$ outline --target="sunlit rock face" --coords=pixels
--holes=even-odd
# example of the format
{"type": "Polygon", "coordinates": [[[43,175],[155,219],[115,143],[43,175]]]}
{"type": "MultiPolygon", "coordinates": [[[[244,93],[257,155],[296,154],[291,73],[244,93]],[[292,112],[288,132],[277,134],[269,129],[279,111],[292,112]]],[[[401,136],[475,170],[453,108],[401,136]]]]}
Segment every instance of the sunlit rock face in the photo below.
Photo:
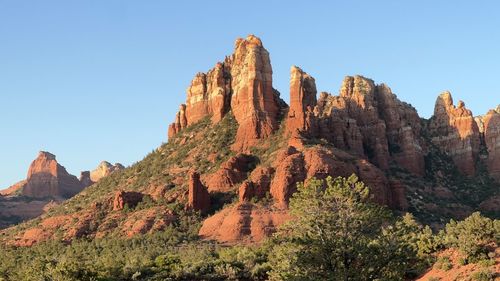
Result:
{"type": "Polygon", "coordinates": [[[450,155],[458,168],[462,173],[469,176],[473,176],[476,171],[476,160],[477,162],[480,146],[480,134],[478,125],[475,121],[471,111],[466,108],[464,102],[459,101],[456,107],[449,92],[443,92],[437,99],[435,105],[434,114],[430,121],[429,132],[432,137],[432,142],[443,151],[450,155]]]}
{"type": "Polygon", "coordinates": [[[486,162],[489,174],[498,181],[500,182],[500,105],[494,110],[489,110],[487,114],[483,116],[479,116],[475,119],[480,131],[482,137],[483,143],[486,148],[487,152],[486,158],[486,162]]]}
{"type": "Polygon", "coordinates": [[[187,91],[187,99],[186,104],[181,105],[174,122],[169,126],[168,137],[172,137],[185,127],[209,116],[214,123],[219,122],[227,112],[232,111],[239,125],[235,142],[232,147],[234,151],[245,152],[260,139],[268,138],[278,127],[277,118],[280,108],[280,100],[272,84],[272,69],[268,52],[263,46],[261,40],[250,34],[246,39],[236,39],[234,53],[222,62],[217,63],[213,69],[206,73],[200,73],[196,75],[187,91]]]}
{"type": "Polygon", "coordinates": [[[83,187],[78,179],[74,176],[69,174],[64,167],[57,163],[55,155],[42,151],[38,156],[31,164],[29,169],[25,186],[22,189],[22,194],[26,196],[35,198],[56,197],[68,198],[73,196],[82,190],[83,187]]]}

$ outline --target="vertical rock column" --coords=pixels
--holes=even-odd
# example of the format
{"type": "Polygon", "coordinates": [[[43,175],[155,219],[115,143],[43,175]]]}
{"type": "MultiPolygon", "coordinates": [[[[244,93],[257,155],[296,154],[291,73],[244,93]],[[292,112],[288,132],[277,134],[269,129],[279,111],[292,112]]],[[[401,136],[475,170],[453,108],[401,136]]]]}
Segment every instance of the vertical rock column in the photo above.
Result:
{"type": "Polygon", "coordinates": [[[231,100],[231,109],[239,126],[237,131],[236,140],[231,148],[236,151],[245,152],[260,139],[269,137],[278,127],[277,118],[279,112],[278,99],[274,91],[272,84],[272,69],[268,52],[263,46],[260,39],[250,34],[246,39],[237,39],[234,53],[229,59],[230,65],[232,95],[231,100]]]}

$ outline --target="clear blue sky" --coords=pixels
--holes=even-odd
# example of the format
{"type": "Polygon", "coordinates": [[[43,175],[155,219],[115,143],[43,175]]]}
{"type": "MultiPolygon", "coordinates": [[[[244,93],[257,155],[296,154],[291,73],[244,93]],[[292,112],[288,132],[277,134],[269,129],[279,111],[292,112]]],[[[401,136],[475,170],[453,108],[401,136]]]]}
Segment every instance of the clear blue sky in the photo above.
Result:
{"type": "Polygon", "coordinates": [[[499,78],[500,70],[500,2],[494,1],[221,1],[132,1],[119,0],[43,1],[0,0],[0,189],[25,178],[28,166],[40,149],[55,153],[60,163],[78,177],[81,170],[93,169],[101,160],[130,164],[137,161],[166,140],[167,126],[173,119],[179,104],[185,100],[185,90],[196,72],[207,70],[232,52],[235,39],[253,33],[260,37],[271,54],[274,71],[274,85],[287,101],[290,65],[297,65],[315,77],[319,90],[337,93],[344,75],[362,74],[380,83],[387,83],[400,98],[414,105],[423,117],[431,116],[436,96],[443,90],[451,90],[456,101],[462,98],[475,114],[482,114],[500,102],[499,78]]]}

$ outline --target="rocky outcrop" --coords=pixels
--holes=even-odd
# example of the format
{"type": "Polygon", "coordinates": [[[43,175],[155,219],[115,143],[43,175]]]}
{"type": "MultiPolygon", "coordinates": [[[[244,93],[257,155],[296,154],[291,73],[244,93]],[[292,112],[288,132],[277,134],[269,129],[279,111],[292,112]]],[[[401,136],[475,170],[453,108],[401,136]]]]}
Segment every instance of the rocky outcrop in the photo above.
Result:
{"type": "Polygon", "coordinates": [[[114,165],[113,165],[106,161],[102,161],[98,166],[97,168],[90,172],[90,178],[94,183],[97,182],[104,177],[108,176],[112,173],[125,169],[125,168],[122,164],[118,163],[114,165]]]}
{"type": "Polygon", "coordinates": [[[90,171],[82,171],[79,178],[80,183],[81,183],[84,188],[89,186],[95,183],[91,180],[90,173],[90,171]]]}
{"type": "Polygon", "coordinates": [[[206,116],[212,116],[212,121],[216,122],[220,121],[228,108],[227,105],[230,94],[230,81],[223,63],[217,63],[213,69],[206,73],[198,73],[192,81],[190,86],[187,91],[186,116],[187,125],[190,125],[200,120],[206,116]]]}
{"type": "Polygon", "coordinates": [[[283,207],[287,205],[292,194],[297,190],[296,186],[297,182],[305,181],[306,177],[306,173],[305,169],[304,156],[293,147],[290,147],[280,153],[275,162],[276,172],[270,188],[270,192],[272,196],[279,205],[283,207]]]}
{"type": "Polygon", "coordinates": [[[213,174],[207,176],[205,180],[207,186],[210,191],[226,192],[231,190],[235,188],[235,186],[243,181],[247,178],[248,174],[252,169],[256,160],[253,156],[248,155],[240,153],[232,157],[224,163],[221,166],[218,171],[213,174]]]}
{"type": "Polygon", "coordinates": [[[74,176],[69,174],[64,167],[58,164],[54,155],[50,153],[42,151],[30,166],[27,178],[26,183],[22,189],[22,194],[26,196],[35,198],[56,197],[68,198],[73,196],[82,190],[83,187],[78,179],[74,176]]]}
{"type": "Polygon", "coordinates": [[[433,116],[430,121],[429,128],[429,132],[432,138],[432,142],[443,151],[450,155],[460,172],[471,177],[475,174],[476,170],[475,166],[477,161],[480,147],[480,134],[478,126],[474,119],[471,111],[466,108],[464,102],[460,101],[454,106],[452,97],[449,92],[444,92],[437,98],[433,116]]]}
{"type": "MultiPolygon", "coordinates": [[[[172,211],[165,207],[161,206],[152,208],[149,209],[141,210],[128,216],[121,228],[122,233],[127,237],[132,237],[137,235],[144,234],[154,231],[160,231],[172,223],[176,220],[176,216],[172,211]]],[[[106,233],[97,233],[97,235],[103,235],[106,233]]]]}
{"type": "Polygon", "coordinates": [[[478,125],[483,142],[484,145],[487,151],[487,155],[486,162],[489,174],[498,181],[500,182],[500,106],[495,110],[490,110],[485,116],[476,117],[476,121],[478,125]]]}
{"type": "Polygon", "coordinates": [[[106,161],[102,161],[93,171],[82,171],[79,179],[83,187],[87,187],[97,182],[103,178],[115,172],[125,169],[125,168],[122,164],[118,163],[114,165],[113,165],[106,161]]]}
{"type": "Polygon", "coordinates": [[[316,87],[313,79],[299,68],[292,66],[290,86],[290,108],[287,120],[287,131],[291,137],[290,144],[300,148],[303,144],[303,137],[327,140],[338,148],[368,159],[378,167],[384,170],[389,169],[389,163],[392,161],[411,172],[418,175],[424,175],[424,152],[421,131],[420,119],[415,109],[409,105],[398,100],[389,87],[383,84],[377,86],[372,80],[359,76],[349,76],[344,79],[339,96],[333,96],[323,91],[316,102],[316,87]]]}
{"type": "Polygon", "coordinates": [[[200,175],[196,172],[190,172],[188,182],[188,202],[187,207],[197,211],[206,212],[210,207],[210,197],[207,188],[201,183],[200,179],[200,175]]]}
{"type": "Polygon", "coordinates": [[[234,53],[223,62],[217,63],[215,67],[206,74],[200,73],[196,75],[187,91],[187,99],[186,104],[181,106],[174,122],[169,127],[169,138],[173,137],[181,130],[207,116],[211,116],[212,122],[219,122],[227,112],[232,111],[239,125],[235,142],[232,147],[235,151],[245,152],[260,139],[267,137],[278,128],[277,117],[280,111],[280,100],[272,85],[272,68],[270,63],[269,54],[262,44],[261,40],[250,34],[246,39],[241,39],[236,40],[234,53]]]}
{"type": "Polygon", "coordinates": [[[349,76],[344,79],[340,92],[340,97],[344,99],[346,108],[338,108],[341,110],[347,110],[348,117],[355,120],[361,134],[364,154],[371,161],[379,167],[387,170],[389,162],[389,152],[386,134],[386,126],[384,121],[379,119],[378,106],[376,98],[376,93],[377,89],[373,81],[360,76],[351,77],[349,76]]]}
{"type": "Polygon", "coordinates": [[[422,138],[422,128],[420,118],[416,110],[410,105],[400,101],[388,86],[382,84],[377,86],[376,96],[378,104],[378,110],[380,118],[384,121],[386,129],[386,134],[390,156],[397,164],[416,175],[423,176],[425,173],[425,165],[424,161],[425,149],[424,142],[422,138]]]}
{"type": "Polygon", "coordinates": [[[270,187],[272,178],[274,174],[274,168],[270,167],[264,167],[260,166],[253,170],[248,180],[244,182],[239,188],[239,198],[240,202],[245,202],[249,201],[254,198],[256,199],[260,199],[264,198],[270,194],[270,187]]]}
{"type": "Polygon", "coordinates": [[[290,216],[286,210],[263,207],[248,203],[238,203],[236,205],[226,208],[205,220],[199,232],[200,238],[205,239],[216,240],[222,243],[252,243],[261,241],[276,231],[276,227],[290,219],[290,216]]]}
{"type": "Polygon", "coordinates": [[[287,132],[291,135],[292,138],[296,138],[300,137],[300,134],[316,135],[317,133],[316,122],[313,120],[314,116],[314,107],[316,106],[317,102],[316,96],[317,92],[314,78],[309,75],[296,66],[292,66],[291,70],[290,87],[290,107],[288,113],[286,125],[287,132]]]}
{"type": "Polygon", "coordinates": [[[5,196],[12,196],[16,194],[20,191],[22,190],[22,189],[26,184],[26,180],[23,180],[5,189],[1,190],[0,191],[0,195],[5,196]]]}
{"type": "Polygon", "coordinates": [[[183,129],[187,127],[186,106],[185,104],[181,104],[175,118],[174,123],[170,124],[169,128],[168,129],[168,138],[170,139],[183,129]]]}
{"type": "Polygon", "coordinates": [[[329,176],[334,177],[348,177],[353,174],[357,174],[360,179],[370,188],[372,201],[384,205],[393,206],[397,209],[404,209],[407,205],[404,193],[404,187],[400,185],[391,186],[383,171],[365,159],[360,159],[339,151],[335,152],[324,148],[318,147],[307,148],[300,152],[292,147],[290,147],[280,153],[275,163],[276,167],[276,172],[271,184],[271,194],[280,207],[286,207],[292,194],[296,191],[296,186],[298,182],[308,181],[313,178],[320,179],[324,179],[329,176]]]}
{"type": "Polygon", "coordinates": [[[235,44],[235,51],[231,58],[231,83],[232,88],[231,107],[233,113],[239,125],[233,149],[237,151],[246,151],[260,139],[270,136],[278,127],[277,118],[280,109],[278,99],[272,85],[272,67],[270,61],[269,54],[263,45],[260,39],[250,34],[246,39],[238,39],[235,44]]]}
{"type": "Polygon", "coordinates": [[[113,209],[114,211],[121,210],[125,208],[125,206],[128,206],[128,208],[135,208],[139,202],[143,201],[144,194],[143,194],[139,192],[129,191],[130,192],[123,191],[119,191],[115,193],[113,200],[113,209]]]}

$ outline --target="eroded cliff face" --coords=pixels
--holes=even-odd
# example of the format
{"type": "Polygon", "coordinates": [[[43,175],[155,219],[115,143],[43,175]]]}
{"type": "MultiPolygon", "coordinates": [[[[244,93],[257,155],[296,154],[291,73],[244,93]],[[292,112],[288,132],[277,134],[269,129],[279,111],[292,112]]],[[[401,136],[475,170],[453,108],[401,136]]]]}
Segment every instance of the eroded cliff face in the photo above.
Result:
{"type": "Polygon", "coordinates": [[[306,137],[326,139],[337,147],[368,159],[378,167],[384,170],[388,169],[391,160],[395,162],[416,175],[423,175],[425,171],[423,141],[420,136],[421,130],[420,119],[415,109],[409,105],[398,100],[387,85],[375,85],[372,80],[360,76],[346,77],[343,82],[339,96],[333,96],[327,93],[322,92],[319,99],[316,103],[316,89],[313,78],[301,71],[292,68],[290,95],[291,103],[287,121],[287,129],[292,135],[293,144],[297,144],[297,132],[306,137]]]}
{"type": "Polygon", "coordinates": [[[269,56],[260,39],[250,34],[246,39],[241,39],[236,40],[234,53],[222,62],[217,63],[215,67],[206,74],[200,73],[196,75],[187,91],[187,99],[186,104],[181,106],[174,123],[169,126],[169,138],[174,136],[185,127],[198,121],[205,117],[210,116],[213,123],[219,122],[227,112],[232,111],[239,125],[236,140],[232,147],[234,151],[246,152],[261,139],[269,137],[278,127],[277,118],[280,111],[281,102],[272,84],[272,69],[269,56]]]}
{"type": "Polygon", "coordinates": [[[486,115],[477,117],[476,119],[482,140],[487,152],[486,157],[486,162],[489,173],[493,177],[500,182],[500,105],[496,109],[489,110],[486,115]]]}
{"type": "Polygon", "coordinates": [[[461,101],[455,106],[450,92],[443,92],[437,99],[435,105],[434,114],[430,121],[429,128],[429,133],[432,138],[432,142],[449,155],[450,155],[460,171],[464,174],[472,177],[476,171],[476,163],[478,159],[480,144],[480,135],[478,126],[474,119],[472,112],[465,107],[465,103],[461,101]]]}

